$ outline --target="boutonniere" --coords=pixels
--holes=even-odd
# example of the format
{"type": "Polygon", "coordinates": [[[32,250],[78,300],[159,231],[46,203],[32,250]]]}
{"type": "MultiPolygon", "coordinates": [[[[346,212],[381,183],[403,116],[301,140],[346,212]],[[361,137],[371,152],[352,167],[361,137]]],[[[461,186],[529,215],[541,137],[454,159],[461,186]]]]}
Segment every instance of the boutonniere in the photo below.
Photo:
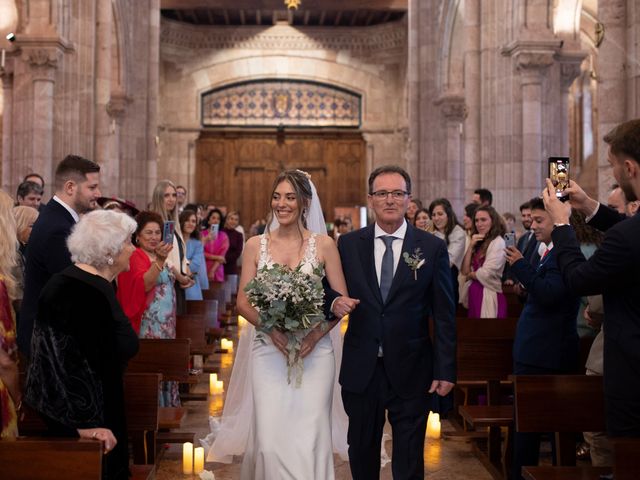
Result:
{"type": "Polygon", "coordinates": [[[414,274],[414,279],[417,280],[417,270],[421,268],[425,264],[425,260],[422,256],[421,250],[420,248],[416,248],[411,256],[408,252],[403,252],[403,258],[408,267],[413,270],[414,274]]]}

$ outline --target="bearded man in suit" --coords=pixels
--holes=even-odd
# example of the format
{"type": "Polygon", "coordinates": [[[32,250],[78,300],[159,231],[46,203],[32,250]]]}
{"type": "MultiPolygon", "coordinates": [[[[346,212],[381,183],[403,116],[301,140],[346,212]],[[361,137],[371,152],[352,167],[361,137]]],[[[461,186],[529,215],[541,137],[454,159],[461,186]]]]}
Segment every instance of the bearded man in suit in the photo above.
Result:
{"type": "MultiPolygon", "coordinates": [[[[602,294],[605,314],[603,322],[604,338],[604,354],[603,373],[607,430],[611,437],[640,437],[640,294],[640,215],[626,216],[592,199],[573,180],[565,191],[569,196],[569,202],[563,203],[557,199],[554,185],[547,178],[547,187],[543,192],[545,206],[555,225],[552,236],[564,282],[575,295],[591,295],[602,294]],[[585,214],[588,224],[606,232],[603,242],[594,255],[587,260],[581,253],[575,233],[569,223],[569,218],[571,207],[585,214]]],[[[640,199],[640,119],[634,119],[618,125],[603,138],[609,146],[608,159],[614,177],[628,200],[632,202],[640,199]]]]}
{"type": "Polygon", "coordinates": [[[72,263],[66,242],[72,228],[79,220],[79,215],[97,208],[97,200],[101,195],[99,188],[99,178],[100,166],[96,163],[80,156],[68,155],[58,164],[55,174],[55,195],[42,209],[38,218],[34,224],[26,251],[25,284],[23,300],[17,325],[17,341],[20,352],[26,357],[30,357],[30,345],[40,292],[53,274],[61,271],[72,263]]]}
{"type": "Polygon", "coordinates": [[[369,205],[377,215],[375,224],[341,236],[338,245],[350,298],[340,297],[333,301],[332,311],[337,317],[350,312],[348,328],[345,335],[340,375],[343,403],[349,418],[348,436],[350,467],[354,480],[369,480],[380,477],[380,446],[386,415],[393,429],[392,471],[394,479],[424,479],[424,442],[430,399],[429,393],[444,396],[453,388],[456,375],[456,342],[455,309],[447,248],[444,242],[431,234],[417,229],[406,221],[405,214],[411,198],[411,180],[406,171],[396,166],[383,166],[373,171],[369,178],[369,205]],[[429,316],[434,320],[434,339],[429,335],[429,316]]]}

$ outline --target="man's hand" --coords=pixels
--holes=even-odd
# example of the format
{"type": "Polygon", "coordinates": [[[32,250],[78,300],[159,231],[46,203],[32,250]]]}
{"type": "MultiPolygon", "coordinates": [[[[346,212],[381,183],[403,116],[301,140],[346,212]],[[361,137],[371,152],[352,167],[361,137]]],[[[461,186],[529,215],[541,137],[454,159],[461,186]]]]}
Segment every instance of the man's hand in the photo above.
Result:
{"type": "Polygon", "coordinates": [[[597,201],[589,197],[579,185],[570,179],[569,187],[564,190],[569,196],[569,202],[572,208],[582,213],[586,216],[592,215],[598,205],[597,201]]]}
{"type": "Polygon", "coordinates": [[[332,313],[338,318],[342,318],[352,312],[360,302],[360,300],[344,296],[341,296],[335,299],[331,307],[332,313]]]}
{"type": "Polygon", "coordinates": [[[430,388],[429,393],[435,392],[441,396],[446,396],[453,388],[455,384],[444,380],[433,380],[430,388]]]}
{"type": "Polygon", "coordinates": [[[568,224],[571,212],[571,204],[568,202],[563,203],[556,197],[555,188],[551,180],[547,178],[546,181],[547,187],[542,192],[542,196],[546,211],[549,213],[554,224],[568,224]]]}
{"type": "Polygon", "coordinates": [[[519,250],[515,247],[513,246],[509,246],[511,247],[506,247],[505,250],[506,258],[509,263],[509,265],[512,265],[517,261],[522,258],[523,258],[523,256],[519,250]]]}

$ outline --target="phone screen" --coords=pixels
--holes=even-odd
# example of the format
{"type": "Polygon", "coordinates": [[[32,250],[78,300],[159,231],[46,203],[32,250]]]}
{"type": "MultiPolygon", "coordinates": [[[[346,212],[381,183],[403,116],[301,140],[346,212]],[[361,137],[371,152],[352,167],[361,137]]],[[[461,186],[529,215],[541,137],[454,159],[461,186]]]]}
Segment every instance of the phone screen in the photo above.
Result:
{"type": "Polygon", "coordinates": [[[505,247],[514,247],[516,246],[516,242],[515,233],[511,232],[507,232],[504,236],[505,243],[505,247]]]}
{"type": "Polygon", "coordinates": [[[165,221],[164,224],[163,238],[163,242],[167,244],[173,244],[173,239],[175,227],[175,222],[173,221],[165,221]]]}
{"type": "Polygon", "coordinates": [[[213,238],[217,237],[219,230],[219,224],[212,224],[210,227],[210,234],[211,234],[213,238]]]}
{"type": "Polygon", "coordinates": [[[569,185],[569,157],[549,157],[548,161],[549,163],[549,177],[555,187],[556,195],[560,200],[565,200],[569,197],[563,192],[569,185]]]}

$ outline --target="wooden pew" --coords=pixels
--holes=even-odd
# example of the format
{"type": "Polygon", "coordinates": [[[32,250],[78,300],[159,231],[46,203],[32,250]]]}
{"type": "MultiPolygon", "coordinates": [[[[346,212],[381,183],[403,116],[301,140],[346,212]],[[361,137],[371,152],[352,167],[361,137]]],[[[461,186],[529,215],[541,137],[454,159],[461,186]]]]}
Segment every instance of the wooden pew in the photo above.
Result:
{"type": "MultiPolygon", "coordinates": [[[[185,383],[192,383],[197,382],[197,378],[189,373],[190,339],[141,339],[138,354],[129,361],[127,373],[161,373],[163,381],[175,381],[185,383]]],[[[179,427],[185,412],[182,407],[170,408],[161,406],[158,411],[159,421],[158,430],[171,430],[179,427]]],[[[194,432],[169,432],[158,432],[157,443],[177,443],[193,440],[194,432]]]]}
{"type": "Polygon", "coordinates": [[[132,359],[128,363],[127,373],[161,373],[164,381],[174,381],[190,383],[189,367],[190,347],[190,340],[183,338],[181,339],[140,339],[140,344],[138,354],[132,359]]]}
{"type": "Polygon", "coordinates": [[[599,479],[600,474],[612,472],[610,468],[576,467],[575,443],[576,433],[587,431],[605,431],[604,396],[601,376],[573,375],[518,375],[514,377],[516,428],[517,432],[555,432],[556,448],[556,467],[523,467],[523,476],[532,480],[549,479],[599,479]]]}
{"type": "Polygon", "coordinates": [[[185,315],[176,315],[176,338],[186,338],[190,340],[190,351],[191,355],[200,355],[207,356],[213,354],[213,347],[207,344],[206,339],[205,316],[201,314],[189,314],[185,315]]]}
{"type": "Polygon", "coordinates": [[[458,387],[466,390],[465,394],[467,398],[469,389],[481,387],[486,388],[487,405],[468,405],[467,401],[457,409],[463,420],[475,428],[488,428],[486,457],[478,444],[474,443],[475,449],[483,463],[494,477],[506,477],[510,462],[511,452],[510,435],[508,434],[504,451],[502,447],[502,427],[506,427],[510,431],[513,427],[513,405],[501,405],[501,387],[509,387],[510,383],[508,379],[513,370],[512,348],[518,318],[511,317],[502,319],[457,318],[457,349],[458,387]]]}
{"type": "Polygon", "coordinates": [[[20,437],[14,440],[4,439],[0,442],[0,475],[3,479],[38,480],[44,479],[51,480],[101,480],[102,474],[103,444],[93,440],[69,439],[48,439],[40,438],[20,437]]]}
{"type": "Polygon", "coordinates": [[[155,448],[159,426],[158,387],[163,375],[156,373],[127,373],[124,377],[125,408],[127,427],[131,441],[134,464],[154,464],[156,455],[155,448]]]}

